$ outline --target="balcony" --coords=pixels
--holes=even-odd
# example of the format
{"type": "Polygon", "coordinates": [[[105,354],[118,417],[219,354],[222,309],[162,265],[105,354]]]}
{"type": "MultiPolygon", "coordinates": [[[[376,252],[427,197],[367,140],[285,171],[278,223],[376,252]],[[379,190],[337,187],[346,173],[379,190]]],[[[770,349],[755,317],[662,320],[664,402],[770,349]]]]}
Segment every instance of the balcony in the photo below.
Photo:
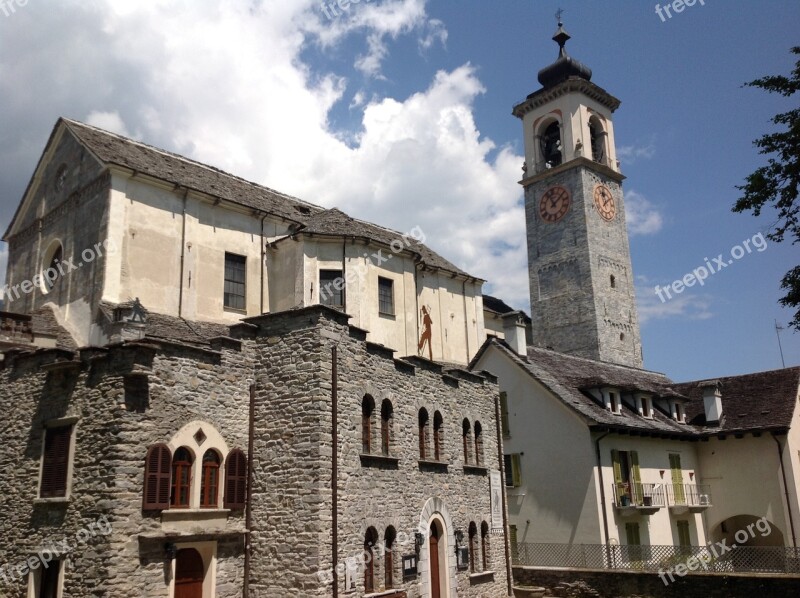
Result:
{"type": "Polygon", "coordinates": [[[634,483],[622,483],[620,484],[614,484],[614,506],[624,515],[636,513],[649,515],[656,512],[667,505],[664,484],[634,483]]]}
{"type": "Polygon", "coordinates": [[[685,484],[666,484],[669,509],[676,514],[684,513],[688,511],[694,513],[699,513],[707,509],[712,505],[710,489],[709,485],[685,484]]]}

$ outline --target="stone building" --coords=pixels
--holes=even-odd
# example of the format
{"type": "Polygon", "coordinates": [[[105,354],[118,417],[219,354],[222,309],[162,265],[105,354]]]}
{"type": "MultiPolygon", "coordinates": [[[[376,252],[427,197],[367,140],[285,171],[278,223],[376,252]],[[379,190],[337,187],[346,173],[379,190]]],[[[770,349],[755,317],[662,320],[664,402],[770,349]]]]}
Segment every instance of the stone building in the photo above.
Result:
{"type": "Polygon", "coordinates": [[[171,597],[296,596],[499,597],[511,594],[497,381],[492,375],[464,369],[484,334],[480,282],[426,247],[421,229],[398,233],[281,194],[174,155],[71,121],[59,120],[6,236],[10,250],[5,312],[0,313],[0,394],[8,423],[2,429],[4,478],[0,483],[0,594],[11,597],[124,596],[171,597]]]}

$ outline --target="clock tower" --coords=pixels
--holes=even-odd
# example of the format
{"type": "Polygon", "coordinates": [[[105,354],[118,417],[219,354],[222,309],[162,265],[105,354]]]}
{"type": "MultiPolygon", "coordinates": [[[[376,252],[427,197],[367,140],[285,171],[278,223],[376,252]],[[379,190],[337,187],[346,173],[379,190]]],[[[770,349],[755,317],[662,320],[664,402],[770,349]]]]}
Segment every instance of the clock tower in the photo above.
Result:
{"type": "Polygon", "coordinates": [[[538,73],[538,80],[542,87],[513,108],[513,112],[523,123],[525,152],[524,179],[530,290],[534,344],[564,353],[637,367],[642,367],[642,354],[622,190],[623,177],[616,158],[612,115],[621,102],[592,82],[590,68],[566,54],[565,45],[570,38],[560,21],[553,40],[559,44],[559,58],[538,73]]]}

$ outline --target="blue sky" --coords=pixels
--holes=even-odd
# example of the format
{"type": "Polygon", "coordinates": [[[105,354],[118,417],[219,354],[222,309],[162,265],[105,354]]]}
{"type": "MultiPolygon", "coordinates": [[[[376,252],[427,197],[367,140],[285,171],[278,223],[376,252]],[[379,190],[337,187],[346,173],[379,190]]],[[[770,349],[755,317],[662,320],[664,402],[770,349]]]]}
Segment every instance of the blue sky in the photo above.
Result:
{"type": "MultiPolygon", "coordinates": [[[[623,169],[646,366],[680,380],[720,376],[781,367],[774,321],[785,324],[792,314],[778,305],[780,277],[800,259],[798,246],[769,244],[764,251],[754,251],[670,301],[661,304],[652,289],[667,284],[771,227],[771,213],[757,218],[730,212],[744,177],[764,161],[751,142],[769,128],[769,118],[798,102],[742,87],[742,83],[765,74],[788,73],[793,65],[789,47],[800,44],[800,2],[705,0],[662,23],[652,1],[364,0],[329,20],[318,1],[213,2],[202,0],[155,0],[151,2],[31,0],[8,16],[0,15],[0,91],[5,103],[0,125],[0,227],[6,228],[57,117],[63,115],[108,128],[217,166],[246,178],[402,231],[421,225],[430,245],[463,268],[490,281],[484,290],[528,310],[524,228],[520,186],[522,143],[520,122],[510,114],[512,105],[537,88],[536,73],[556,58],[554,13],[561,6],[571,39],[567,51],[593,68],[593,81],[623,101],[615,116],[615,132],[623,169]]],[[[786,365],[800,364],[800,335],[784,330],[782,337],[786,365]]],[[[0,243],[0,263],[6,260],[6,246],[0,243]]]]}

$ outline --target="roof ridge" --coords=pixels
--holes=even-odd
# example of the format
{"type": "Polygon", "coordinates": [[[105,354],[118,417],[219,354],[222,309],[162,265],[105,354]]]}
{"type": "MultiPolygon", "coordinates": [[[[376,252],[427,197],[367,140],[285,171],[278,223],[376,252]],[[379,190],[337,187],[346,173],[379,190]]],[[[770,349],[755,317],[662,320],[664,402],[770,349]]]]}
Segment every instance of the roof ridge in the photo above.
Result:
{"type": "Polygon", "coordinates": [[[324,210],[324,207],[285,193],[279,191],[256,182],[249,180],[216,167],[168,150],[110,131],[72,119],[62,117],[67,126],[71,126],[83,127],[105,135],[114,137],[125,142],[130,143],[161,154],[183,161],[202,168],[219,175],[222,175],[265,190],[281,197],[287,199],[306,205],[324,210]]]}
{"type": "Polygon", "coordinates": [[[670,378],[663,372],[622,364],[601,360],[592,359],[561,352],[546,348],[533,346],[528,346],[525,356],[527,358],[528,351],[539,351],[551,353],[562,357],[599,364],[606,366],[615,367],[627,370],[649,374],[654,374],[662,376],[668,379],[672,384],[679,384],[670,378]]]}
{"type": "Polygon", "coordinates": [[[796,366],[792,366],[781,368],[777,368],[727,376],[719,376],[712,378],[701,378],[693,380],[689,380],[684,382],[676,382],[676,384],[684,385],[695,384],[699,384],[703,382],[718,380],[721,381],[752,376],[768,374],[773,374],[781,372],[785,372],[794,371],[800,374],[800,365],[796,366]]]}

